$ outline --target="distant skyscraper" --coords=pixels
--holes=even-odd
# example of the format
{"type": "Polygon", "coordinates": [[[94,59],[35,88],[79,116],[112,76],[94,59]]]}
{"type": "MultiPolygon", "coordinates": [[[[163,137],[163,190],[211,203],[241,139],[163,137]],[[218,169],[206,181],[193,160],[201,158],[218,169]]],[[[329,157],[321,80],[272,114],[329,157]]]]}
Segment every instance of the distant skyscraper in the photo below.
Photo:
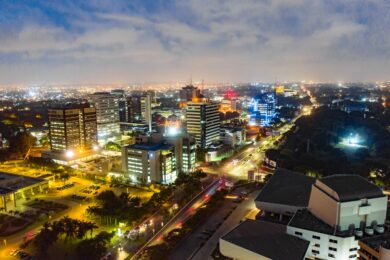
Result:
{"type": "Polygon", "coordinates": [[[75,151],[81,149],[89,150],[93,148],[93,146],[97,144],[97,125],[96,112],[95,108],[89,107],[80,107],[80,105],[76,105],[74,106],[70,106],[54,108],[48,110],[50,139],[51,150],[57,152],[75,151]]]}
{"type": "Polygon", "coordinates": [[[121,89],[116,89],[118,90],[113,90],[110,92],[118,97],[119,114],[119,118],[120,122],[128,122],[129,120],[129,116],[127,100],[125,93],[125,91],[121,89]]]}
{"type": "Polygon", "coordinates": [[[98,140],[100,144],[105,144],[108,140],[108,139],[117,137],[120,133],[119,116],[119,101],[116,95],[105,92],[98,92],[89,96],[90,103],[96,108],[97,122],[98,136],[98,140]]]}
{"type": "Polygon", "coordinates": [[[276,97],[275,93],[271,92],[273,93],[263,93],[254,97],[253,101],[252,108],[251,120],[256,121],[262,126],[267,126],[271,125],[276,116],[276,97]]]}
{"type": "Polygon", "coordinates": [[[213,142],[219,140],[220,124],[220,117],[218,109],[218,104],[206,101],[199,102],[189,102],[186,110],[187,132],[195,137],[197,144],[203,148],[207,147],[209,145],[213,142]]]}
{"type": "Polygon", "coordinates": [[[142,122],[148,125],[149,127],[149,132],[152,132],[152,112],[151,110],[152,98],[150,94],[146,94],[148,95],[141,97],[141,101],[140,99],[141,105],[141,114],[142,122]]]}

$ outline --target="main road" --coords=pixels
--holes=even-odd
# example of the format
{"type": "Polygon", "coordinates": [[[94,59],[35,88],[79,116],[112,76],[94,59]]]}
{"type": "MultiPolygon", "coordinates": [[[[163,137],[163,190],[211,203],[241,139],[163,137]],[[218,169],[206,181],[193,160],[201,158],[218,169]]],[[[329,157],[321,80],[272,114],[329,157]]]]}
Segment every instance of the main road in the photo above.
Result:
{"type": "Polygon", "coordinates": [[[201,207],[206,203],[207,203],[211,196],[213,196],[220,186],[224,185],[220,178],[216,178],[209,186],[204,189],[173,216],[170,220],[145,243],[138,250],[132,257],[131,259],[137,259],[138,255],[149,246],[157,244],[161,241],[163,237],[173,230],[181,227],[183,223],[201,207]]]}

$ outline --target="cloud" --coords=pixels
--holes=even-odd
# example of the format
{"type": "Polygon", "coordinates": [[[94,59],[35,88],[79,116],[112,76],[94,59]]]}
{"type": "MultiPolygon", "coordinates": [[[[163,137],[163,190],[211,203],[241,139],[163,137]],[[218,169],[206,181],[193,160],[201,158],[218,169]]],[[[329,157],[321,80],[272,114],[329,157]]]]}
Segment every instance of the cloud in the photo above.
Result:
{"type": "Polygon", "coordinates": [[[33,82],[42,77],[44,81],[59,81],[106,82],[119,79],[124,82],[156,80],[178,80],[188,78],[189,74],[208,80],[235,81],[273,80],[275,76],[284,80],[298,80],[306,78],[317,80],[365,80],[388,79],[390,64],[390,28],[389,5],[386,0],[348,0],[344,1],[328,0],[311,1],[307,0],[253,0],[237,1],[231,0],[219,1],[198,0],[178,1],[115,1],[115,5],[107,1],[95,1],[81,2],[68,0],[57,3],[40,1],[36,4],[20,5],[1,2],[0,7],[0,59],[0,82],[33,82]],[[75,68],[79,68],[75,76],[68,76],[75,72],[75,68]]]}

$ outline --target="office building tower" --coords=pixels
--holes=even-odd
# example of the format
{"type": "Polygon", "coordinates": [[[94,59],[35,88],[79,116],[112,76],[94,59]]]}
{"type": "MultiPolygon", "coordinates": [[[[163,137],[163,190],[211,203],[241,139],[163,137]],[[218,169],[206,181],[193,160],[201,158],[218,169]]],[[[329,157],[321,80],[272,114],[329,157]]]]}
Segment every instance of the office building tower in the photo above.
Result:
{"type": "Polygon", "coordinates": [[[196,162],[196,143],[194,137],[188,134],[180,134],[172,136],[166,136],[165,138],[166,142],[174,146],[175,148],[176,160],[177,172],[188,173],[194,170],[196,162]]]}
{"type": "Polygon", "coordinates": [[[215,141],[219,141],[220,129],[220,117],[218,109],[218,104],[204,100],[199,102],[188,102],[188,105],[186,111],[187,129],[187,133],[193,135],[197,143],[200,147],[205,148],[215,141]]]}
{"type": "Polygon", "coordinates": [[[200,98],[201,97],[200,90],[192,85],[188,85],[184,87],[180,90],[179,97],[180,95],[180,101],[182,101],[186,102],[191,101],[194,99],[200,98]]]}
{"type": "Polygon", "coordinates": [[[49,126],[49,131],[51,150],[54,152],[66,152],[71,151],[73,152],[81,150],[91,150],[97,143],[97,127],[96,110],[92,107],[82,107],[78,104],[73,106],[66,106],[54,108],[48,110],[49,126]]]}
{"type": "Polygon", "coordinates": [[[111,139],[113,140],[118,137],[120,133],[119,116],[119,101],[117,96],[106,92],[98,92],[89,96],[89,101],[96,109],[98,135],[98,143],[103,145],[111,139]]]}
{"type": "Polygon", "coordinates": [[[149,132],[152,132],[152,112],[151,110],[152,98],[150,94],[146,94],[148,95],[141,97],[140,101],[141,107],[141,118],[143,123],[148,125],[149,129],[149,132]]]}
{"type": "Polygon", "coordinates": [[[177,176],[176,161],[175,146],[161,142],[153,143],[155,142],[146,142],[144,143],[139,143],[123,147],[122,154],[122,160],[123,170],[130,178],[133,182],[146,183],[157,183],[168,184],[174,182],[177,176]]]}
{"type": "Polygon", "coordinates": [[[191,172],[195,169],[196,165],[196,144],[195,139],[191,136],[185,136],[184,138],[183,136],[182,147],[182,157],[181,168],[183,173],[187,173],[191,172]]]}
{"type": "Polygon", "coordinates": [[[257,124],[261,126],[270,126],[275,118],[276,116],[276,97],[275,93],[262,93],[262,94],[255,96],[253,100],[252,107],[251,120],[257,124]]]}
{"type": "Polygon", "coordinates": [[[141,122],[141,97],[139,96],[129,96],[127,97],[128,113],[128,122],[132,123],[141,122]]]}
{"type": "Polygon", "coordinates": [[[118,90],[113,90],[112,89],[111,94],[116,95],[118,99],[119,113],[119,119],[121,123],[129,122],[129,113],[128,109],[127,98],[125,94],[125,91],[121,89],[116,89],[118,90]]]}
{"type": "Polygon", "coordinates": [[[156,91],[154,90],[149,90],[145,93],[150,96],[151,102],[151,104],[156,104],[157,102],[157,98],[156,91]]]}

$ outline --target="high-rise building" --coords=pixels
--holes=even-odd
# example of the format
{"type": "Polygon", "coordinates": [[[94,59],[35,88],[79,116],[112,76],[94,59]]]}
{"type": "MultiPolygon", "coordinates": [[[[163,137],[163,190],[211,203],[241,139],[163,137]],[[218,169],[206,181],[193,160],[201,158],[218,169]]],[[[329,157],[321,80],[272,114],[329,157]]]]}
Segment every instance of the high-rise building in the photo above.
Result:
{"type": "Polygon", "coordinates": [[[186,134],[182,135],[183,134],[177,134],[179,135],[167,136],[166,139],[167,143],[174,145],[175,149],[177,171],[183,173],[188,173],[194,170],[196,163],[196,143],[194,137],[190,135],[186,134]]]}
{"type": "Polygon", "coordinates": [[[191,101],[194,99],[199,98],[201,97],[200,92],[200,90],[192,85],[188,85],[184,87],[180,90],[180,92],[179,97],[180,95],[180,101],[182,101],[186,102],[191,101]]]}
{"type": "Polygon", "coordinates": [[[92,105],[96,108],[97,124],[98,136],[98,140],[100,144],[105,144],[109,139],[113,139],[117,137],[120,133],[119,116],[119,101],[117,96],[106,92],[98,92],[89,96],[89,100],[92,105]]]}
{"type": "Polygon", "coordinates": [[[182,161],[181,168],[183,173],[188,173],[194,170],[194,169],[196,165],[196,143],[194,138],[190,136],[185,136],[187,137],[183,137],[182,150],[182,161]]]}
{"type": "Polygon", "coordinates": [[[186,110],[187,132],[195,137],[197,144],[203,148],[205,148],[212,143],[219,140],[220,128],[220,117],[218,109],[218,104],[204,100],[199,102],[189,102],[186,110]]]}
{"type": "Polygon", "coordinates": [[[152,112],[151,110],[152,98],[150,94],[146,94],[148,95],[141,97],[140,104],[141,102],[141,114],[142,122],[148,125],[149,127],[149,132],[152,132],[152,112]]]}
{"type": "Polygon", "coordinates": [[[139,143],[123,147],[122,156],[122,163],[124,172],[128,174],[131,180],[135,182],[148,183],[157,183],[168,184],[174,182],[177,176],[175,146],[161,142],[154,143],[148,142],[146,143],[139,143]]]}
{"type": "Polygon", "coordinates": [[[55,152],[64,152],[82,150],[91,150],[97,143],[97,127],[96,110],[92,107],[80,107],[80,105],[73,106],[68,106],[53,108],[48,110],[50,139],[51,150],[55,152]]]}
{"type": "Polygon", "coordinates": [[[133,123],[140,122],[141,120],[141,97],[139,96],[129,96],[128,98],[127,96],[128,114],[128,122],[133,123]]]}
{"type": "Polygon", "coordinates": [[[125,93],[125,91],[121,89],[116,89],[118,90],[112,90],[111,93],[112,94],[117,96],[118,98],[119,114],[119,118],[120,122],[128,122],[129,120],[129,114],[127,100],[125,93]]]}
{"type": "Polygon", "coordinates": [[[258,123],[261,126],[267,126],[271,125],[276,116],[276,98],[275,93],[263,93],[254,97],[252,105],[252,109],[251,120],[258,123]]]}

